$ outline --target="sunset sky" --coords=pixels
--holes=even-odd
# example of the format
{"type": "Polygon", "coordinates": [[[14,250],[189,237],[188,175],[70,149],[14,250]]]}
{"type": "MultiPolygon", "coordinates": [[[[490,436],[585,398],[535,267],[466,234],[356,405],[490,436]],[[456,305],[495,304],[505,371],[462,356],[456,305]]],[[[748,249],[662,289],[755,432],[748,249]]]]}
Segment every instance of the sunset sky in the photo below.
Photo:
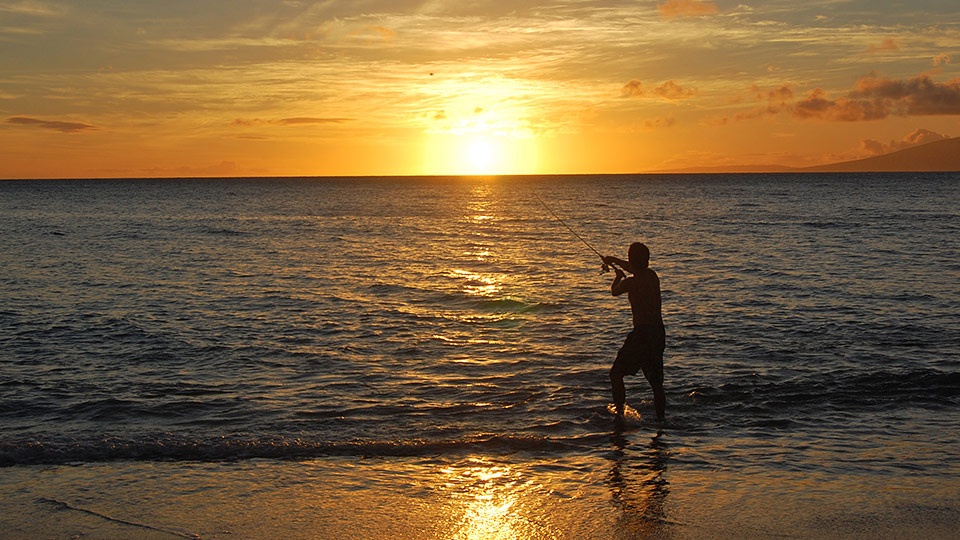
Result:
{"type": "Polygon", "coordinates": [[[804,166],[864,157],[960,133],[960,3],[955,0],[715,0],[557,0],[553,1],[427,0],[197,0],[131,1],[109,0],[0,0],[0,178],[73,177],[620,173],[703,166],[772,164],[804,166]]]}

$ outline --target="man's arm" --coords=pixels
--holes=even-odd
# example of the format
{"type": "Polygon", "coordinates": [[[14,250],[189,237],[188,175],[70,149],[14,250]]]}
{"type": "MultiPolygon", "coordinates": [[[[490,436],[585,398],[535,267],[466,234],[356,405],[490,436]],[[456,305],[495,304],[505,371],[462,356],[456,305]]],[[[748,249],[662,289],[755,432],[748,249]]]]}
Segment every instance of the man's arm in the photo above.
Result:
{"type": "Polygon", "coordinates": [[[628,284],[629,280],[620,268],[614,267],[615,275],[616,273],[614,280],[611,285],[611,293],[615,296],[619,296],[628,290],[628,284]]]}
{"type": "Polygon", "coordinates": [[[626,271],[631,273],[635,273],[632,268],[629,262],[619,258],[611,256],[606,256],[602,258],[604,263],[609,266],[619,267],[626,271]]]}

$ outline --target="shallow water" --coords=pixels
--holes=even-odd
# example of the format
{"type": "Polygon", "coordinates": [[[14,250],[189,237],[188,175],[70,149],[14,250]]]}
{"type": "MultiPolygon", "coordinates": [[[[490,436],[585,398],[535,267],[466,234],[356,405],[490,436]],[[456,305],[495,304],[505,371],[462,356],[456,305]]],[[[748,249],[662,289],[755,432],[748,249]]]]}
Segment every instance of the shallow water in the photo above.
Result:
{"type": "MultiPolygon", "coordinates": [[[[894,515],[896,504],[919,501],[938,516],[957,516],[960,469],[960,288],[960,176],[928,175],[820,175],[528,177],[519,178],[58,181],[0,183],[0,388],[0,464],[17,468],[142,467],[158,461],[184,468],[256,458],[297,468],[375,458],[392,474],[379,475],[375,466],[342,490],[403,492],[420,475],[432,487],[445,467],[469,472],[475,460],[519,474],[515,485],[541,485],[547,499],[577,489],[605,494],[578,500],[574,514],[622,508],[612,470],[619,454],[640,479],[633,485],[649,503],[659,481],[681,506],[654,511],[665,522],[706,493],[777,492],[790,501],[837,501],[894,515]],[[550,215],[537,195],[599,251],[624,256],[629,241],[646,241],[663,285],[669,425],[662,428],[646,421],[614,435],[606,370],[631,322],[625,299],[611,297],[596,255],[550,215]],[[889,498],[877,498],[876,486],[903,486],[889,498]]],[[[627,401],[652,418],[649,393],[642,379],[630,379],[627,401]]],[[[451,498],[468,496],[471,490],[452,481],[451,498]]],[[[601,531],[624,530],[599,517],[601,531]]]]}

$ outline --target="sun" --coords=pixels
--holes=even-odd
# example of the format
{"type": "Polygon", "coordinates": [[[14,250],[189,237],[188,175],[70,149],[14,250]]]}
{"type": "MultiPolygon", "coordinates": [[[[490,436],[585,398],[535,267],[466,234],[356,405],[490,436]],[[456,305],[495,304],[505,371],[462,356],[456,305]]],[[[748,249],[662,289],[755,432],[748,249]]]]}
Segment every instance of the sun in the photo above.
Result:
{"type": "Polygon", "coordinates": [[[423,169],[425,174],[454,175],[480,175],[487,176],[538,173],[538,140],[524,122],[515,118],[516,111],[500,112],[479,107],[456,116],[445,114],[442,122],[427,129],[423,169]]]}
{"type": "Polygon", "coordinates": [[[504,168],[496,141],[486,138],[478,137],[473,140],[464,144],[463,150],[465,160],[468,162],[470,171],[475,174],[492,174],[496,171],[504,168]]]}

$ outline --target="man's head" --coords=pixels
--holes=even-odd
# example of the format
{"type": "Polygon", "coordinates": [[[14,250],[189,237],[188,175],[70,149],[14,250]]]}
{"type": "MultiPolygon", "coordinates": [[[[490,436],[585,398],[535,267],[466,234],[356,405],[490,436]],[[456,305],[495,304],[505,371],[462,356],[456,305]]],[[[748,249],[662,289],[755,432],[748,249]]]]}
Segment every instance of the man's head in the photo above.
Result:
{"type": "Polygon", "coordinates": [[[650,253],[648,247],[644,244],[640,242],[636,242],[631,244],[628,251],[628,258],[634,272],[647,268],[649,264],[650,253]]]}

